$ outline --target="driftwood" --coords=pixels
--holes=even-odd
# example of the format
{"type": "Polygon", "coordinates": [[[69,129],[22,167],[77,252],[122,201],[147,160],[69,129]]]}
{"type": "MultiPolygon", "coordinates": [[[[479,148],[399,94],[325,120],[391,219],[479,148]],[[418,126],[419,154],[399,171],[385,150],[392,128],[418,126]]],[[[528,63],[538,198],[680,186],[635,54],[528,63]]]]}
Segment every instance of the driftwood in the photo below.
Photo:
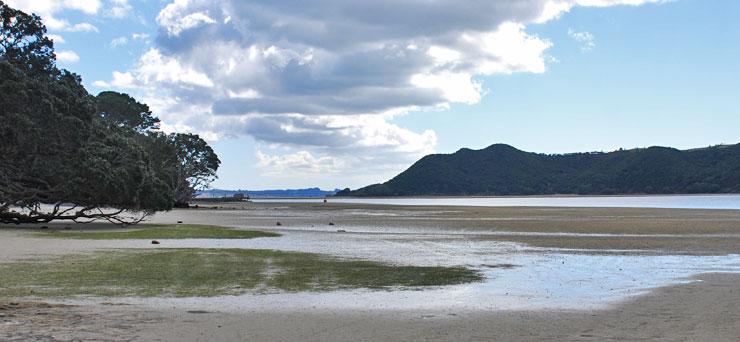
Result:
{"type": "Polygon", "coordinates": [[[86,223],[103,220],[116,224],[136,224],[142,221],[152,213],[146,212],[141,212],[129,211],[122,209],[107,209],[89,206],[83,207],[72,204],[59,203],[43,206],[38,203],[33,205],[19,206],[14,206],[7,204],[0,204],[0,223],[11,224],[24,224],[29,223],[33,224],[46,223],[56,220],[68,220],[79,223],[86,223]]]}

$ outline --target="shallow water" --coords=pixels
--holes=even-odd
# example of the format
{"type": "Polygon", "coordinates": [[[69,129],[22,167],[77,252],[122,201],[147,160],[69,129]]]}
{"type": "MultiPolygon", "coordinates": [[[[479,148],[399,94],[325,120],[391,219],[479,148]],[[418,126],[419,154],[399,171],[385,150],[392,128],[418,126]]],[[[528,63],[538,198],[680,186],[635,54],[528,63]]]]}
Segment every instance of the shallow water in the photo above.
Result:
{"type": "MultiPolygon", "coordinates": [[[[160,240],[162,247],[248,248],[319,253],[345,258],[357,258],[404,265],[466,266],[481,271],[487,279],[480,283],[419,289],[395,289],[390,291],[350,290],[316,293],[277,293],[192,299],[130,300],[212,311],[278,310],[295,311],[320,309],[325,310],[428,310],[438,312],[493,310],[585,309],[602,308],[658,287],[689,281],[695,275],[710,272],[740,272],[740,250],[734,254],[719,256],[695,255],[670,255],[654,250],[581,250],[535,247],[520,243],[493,240],[486,237],[498,235],[657,238],[737,238],[740,230],[717,234],[615,234],[603,232],[516,232],[492,229],[476,228],[475,220],[548,220],[577,219],[578,215],[565,217],[553,216],[524,217],[514,213],[512,217],[463,217],[460,208],[393,208],[372,206],[343,208],[281,204],[248,206],[241,210],[190,210],[156,214],[153,222],[168,223],[182,220],[188,223],[218,224],[249,229],[266,229],[283,233],[282,237],[241,240],[160,240]],[[414,220],[439,223],[426,226],[416,224],[414,220]],[[283,221],[283,226],[275,226],[276,221],[283,221]],[[464,222],[458,225],[449,220],[464,222]]],[[[740,196],[703,196],[733,201],[740,196]]],[[[655,219],[670,220],[670,213],[664,213],[655,219]]],[[[712,219],[733,220],[726,214],[712,219]]],[[[597,215],[612,215],[608,211],[597,215]]],[[[681,196],[669,196],[672,200],[681,196]]],[[[686,196],[695,199],[701,196],[686,196]]]]}
{"type": "Polygon", "coordinates": [[[522,255],[499,259],[518,264],[517,268],[486,271],[487,280],[482,283],[433,288],[422,291],[414,290],[376,291],[361,290],[320,293],[303,293],[252,295],[213,298],[206,301],[190,300],[177,300],[183,304],[225,311],[241,311],[245,309],[267,309],[292,311],[306,309],[340,310],[344,309],[359,310],[389,309],[398,310],[464,311],[495,310],[542,310],[546,309],[567,310],[595,309],[602,308],[631,296],[641,294],[654,287],[688,281],[684,278],[705,271],[738,272],[740,267],[740,257],[735,255],[728,259],[717,257],[642,257],[628,258],[604,255],[596,256],[565,254],[522,255]]]}
{"type": "Polygon", "coordinates": [[[318,293],[253,294],[202,299],[156,299],[159,304],[222,311],[267,310],[373,310],[377,309],[445,311],[466,310],[519,310],[564,309],[569,310],[601,308],[657,287],[689,281],[689,277],[706,272],[740,272],[740,255],[710,256],[637,254],[625,254],[620,251],[574,251],[531,247],[518,243],[469,239],[469,234],[359,234],[298,230],[284,232],[284,236],[277,238],[261,238],[246,240],[161,240],[163,247],[251,248],[322,253],[345,258],[359,258],[399,264],[425,265],[466,266],[482,271],[486,278],[485,282],[452,286],[419,289],[371,290],[346,290],[318,293]]]}
{"type": "MultiPolygon", "coordinates": [[[[615,207],[638,208],[668,208],[721,209],[740,209],[740,195],[734,194],[727,195],[667,195],[633,196],[592,196],[538,197],[534,196],[520,197],[432,197],[426,198],[414,197],[368,198],[334,197],[327,199],[333,203],[374,204],[397,205],[421,205],[426,206],[430,205],[461,206],[516,206],[551,207],[615,207]]],[[[285,199],[255,199],[254,202],[320,203],[324,199],[287,198],[285,199]]]]}

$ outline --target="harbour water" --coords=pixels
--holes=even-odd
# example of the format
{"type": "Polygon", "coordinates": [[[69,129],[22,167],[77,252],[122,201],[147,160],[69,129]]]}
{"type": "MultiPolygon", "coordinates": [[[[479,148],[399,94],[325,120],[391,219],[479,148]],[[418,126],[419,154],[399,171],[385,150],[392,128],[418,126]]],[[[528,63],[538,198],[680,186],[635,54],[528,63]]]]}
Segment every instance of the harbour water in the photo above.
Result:
{"type": "MultiPolygon", "coordinates": [[[[503,207],[507,206],[520,207],[530,206],[535,207],[615,207],[638,208],[731,209],[740,209],[740,194],[729,194],[725,195],[656,195],[634,196],[535,196],[513,197],[397,197],[375,198],[340,197],[329,197],[328,201],[338,203],[388,205],[446,206],[488,206],[503,207]]],[[[260,198],[253,201],[258,202],[296,202],[317,203],[324,200],[319,198],[260,198]]]]}

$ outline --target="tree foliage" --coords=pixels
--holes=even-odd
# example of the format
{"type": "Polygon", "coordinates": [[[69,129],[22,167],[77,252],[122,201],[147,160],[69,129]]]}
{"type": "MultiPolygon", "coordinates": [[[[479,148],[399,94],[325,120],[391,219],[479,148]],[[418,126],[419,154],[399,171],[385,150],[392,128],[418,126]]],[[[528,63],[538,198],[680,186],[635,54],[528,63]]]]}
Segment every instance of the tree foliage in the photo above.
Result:
{"type": "Polygon", "coordinates": [[[79,76],[56,67],[52,43],[44,34],[46,30],[38,17],[15,10],[0,2],[0,8],[3,25],[0,34],[0,171],[0,223],[35,223],[61,219],[80,221],[103,219],[119,223],[135,223],[155,211],[172,209],[176,198],[188,200],[196,187],[203,187],[213,180],[220,162],[211,148],[199,136],[173,134],[167,135],[157,132],[159,119],[154,117],[148,107],[125,94],[104,91],[97,97],[91,96],[82,85],[79,76]]]}
{"type": "Polygon", "coordinates": [[[46,35],[46,28],[43,24],[40,17],[34,14],[30,15],[7,6],[4,2],[0,1],[0,20],[2,20],[2,28],[0,40],[0,58],[8,61],[23,69],[34,73],[53,74],[57,72],[54,62],[55,58],[53,43],[46,35]]]}
{"type": "Polygon", "coordinates": [[[130,128],[138,132],[144,132],[158,129],[160,121],[157,117],[153,116],[151,111],[147,105],[139,102],[135,99],[127,94],[110,91],[102,91],[96,98],[97,110],[104,120],[114,126],[130,128]]]}
{"type": "Polygon", "coordinates": [[[180,207],[187,207],[188,203],[193,197],[196,191],[204,188],[216,178],[216,171],[220,165],[220,161],[218,157],[211,147],[201,138],[197,135],[193,134],[170,134],[167,138],[169,142],[175,149],[177,160],[175,176],[173,179],[173,185],[175,196],[175,206],[180,207]]]}
{"type": "Polygon", "coordinates": [[[157,161],[148,151],[151,139],[126,129],[106,126],[98,117],[93,99],[81,86],[79,77],[65,72],[59,78],[35,77],[3,60],[0,64],[0,109],[0,130],[2,137],[0,148],[0,220],[7,222],[47,222],[53,219],[87,219],[106,218],[117,222],[132,221],[121,214],[125,211],[141,213],[137,218],[158,210],[166,210],[172,207],[173,195],[169,184],[173,174],[155,166],[157,161]]]}
{"type": "Polygon", "coordinates": [[[157,166],[161,169],[169,172],[170,185],[175,207],[187,207],[196,192],[208,186],[216,177],[216,172],[220,164],[219,158],[207,142],[195,134],[179,133],[174,133],[167,135],[156,131],[159,127],[159,118],[153,116],[147,105],[140,103],[130,95],[111,91],[103,91],[96,98],[97,110],[101,118],[113,129],[117,128],[130,129],[143,134],[149,139],[149,152],[158,162],[157,166]]]}

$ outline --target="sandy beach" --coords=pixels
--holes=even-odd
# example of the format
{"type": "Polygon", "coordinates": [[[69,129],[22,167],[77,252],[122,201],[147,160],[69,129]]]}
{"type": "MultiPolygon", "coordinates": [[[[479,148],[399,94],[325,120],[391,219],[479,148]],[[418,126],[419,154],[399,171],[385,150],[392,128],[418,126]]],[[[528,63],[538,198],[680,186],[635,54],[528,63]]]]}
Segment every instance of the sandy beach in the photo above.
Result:
{"type": "MultiPolygon", "coordinates": [[[[716,210],[588,208],[507,208],[271,203],[220,203],[217,208],[178,210],[153,216],[152,223],[200,223],[283,233],[281,238],[259,238],[242,242],[169,240],[157,246],[138,240],[61,240],[31,236],[39,228],[7,227],[0,228],[0,261],[7,262],[35,255],[50,258],[66,254],[118,248],[216,247],[269,248],[321,253],[346,258],[356,258],[403,264],[463,265],[483,270],[488,278],[483,284],[416,291],[347,292],[319,294],[258,294],[241,297],[180,299],[156,298],[4,298],[0,303],[0,340],[76,341],[81,340],[137,341],[350,341],[488,341],[493,340],[516,341],[543,340],[567,341],[640,340],[673,341],[736,341],[740,333],[740,262],[740,210],[716,210]],[[513,267],[491,268],[508,263],[513,267]]],[[[106,224],[75,226],[71,229],[111,229],[106,224]]],[[[62,229],[63,225],[51,224],[49,229],[62,229]]]]}

